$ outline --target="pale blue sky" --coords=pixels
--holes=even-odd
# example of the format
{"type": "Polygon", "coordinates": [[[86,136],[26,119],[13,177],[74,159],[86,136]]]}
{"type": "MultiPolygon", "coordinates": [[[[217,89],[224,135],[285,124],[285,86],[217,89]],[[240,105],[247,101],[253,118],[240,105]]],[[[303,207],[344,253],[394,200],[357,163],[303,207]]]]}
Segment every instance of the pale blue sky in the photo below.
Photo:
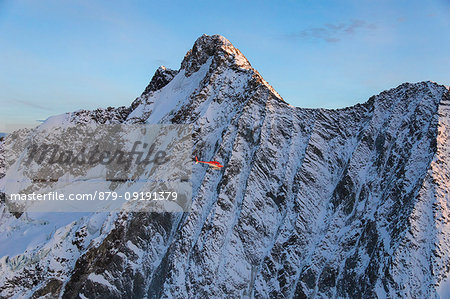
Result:
{"type": "Polygon", "coordinates": [[[423,1],[413,0],[322,1],[317,0],[281,1],[118,1],[0,0],[0,105],[1,131],[24,124],[32,124],[51,115],[79,109],[128,105],[142,92],[159,64],[178,69],[187,50],[191,48],[195,39],[204,33],[223,35],[239,48],[266,80],[293,106],[339,108],[366,101],[370,96],[403,83],[430,80],[450,85],[450,0],[423,1]]]}

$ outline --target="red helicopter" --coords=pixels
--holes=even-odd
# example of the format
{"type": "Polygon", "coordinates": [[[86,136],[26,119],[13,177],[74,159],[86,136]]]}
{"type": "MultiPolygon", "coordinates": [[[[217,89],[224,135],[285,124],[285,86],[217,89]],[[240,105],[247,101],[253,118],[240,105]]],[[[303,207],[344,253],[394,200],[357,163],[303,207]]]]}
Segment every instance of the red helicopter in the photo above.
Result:
{"type": "Polygon", "coordinates": [[[196,163],[196,164],[201,163],[207,164],[208,165],[214,168],[215,169],[219,169],[223,167],[224,166],[219,163],[220,162],[214,161],[208,161],[210,162],[204,161],[199,161],[197,157],[195,157],[196,163]]]}

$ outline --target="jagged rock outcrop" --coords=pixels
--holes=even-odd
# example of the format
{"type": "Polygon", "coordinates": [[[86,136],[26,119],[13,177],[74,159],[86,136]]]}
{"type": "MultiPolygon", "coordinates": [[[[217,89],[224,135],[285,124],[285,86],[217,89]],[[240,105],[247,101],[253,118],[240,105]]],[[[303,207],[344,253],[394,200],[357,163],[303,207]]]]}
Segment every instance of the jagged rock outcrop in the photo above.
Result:
{"type": "Polygon", "coordinates": [[[436,298],[439,286],[450,272],[450,183],[449,150],[450,94],[447,87],[430,82],[406,83],[371,98],[365,103],[338,110],[296,108],[285,102],[249,63],[242,53],[223,37],[203,35],[183,59],[179,72],[159,68],[146,90],[131,106],[94,118],[95,112],[71,113],[63,121],[193,124],[193,155],[221,162],[225,167],[219,171],[196,165],[192,176],[193,200],[189,213],[135,213],[70,215],[74,221],[62,223],[50,217],[44,225],[28,215],[12,217],[3,204],[0,209],[0,231],[20,234],[37,226],[56,226],[46,240],[19,239],[34,245],[15,250],[13,255],[0,258],[0,296],[41,296],[71,298],[163,298],[220,297],[239,298],[243,296],[293,298],[316,297],[352,298],[395,297],[436,298]]]}

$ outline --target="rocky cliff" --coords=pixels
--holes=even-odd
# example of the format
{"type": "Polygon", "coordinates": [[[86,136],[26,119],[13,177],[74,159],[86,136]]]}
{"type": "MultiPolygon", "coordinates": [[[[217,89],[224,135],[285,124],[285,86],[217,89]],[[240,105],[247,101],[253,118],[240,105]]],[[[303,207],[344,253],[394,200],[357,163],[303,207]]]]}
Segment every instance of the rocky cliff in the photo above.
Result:
{"type": "Polygon", "coordinates": [[[0,272],[0,295],[4,297],[121,298],[238,298],[246,296],[260,298],[304,298],[309,297],[356,298],[391,297],[436,298],[438,289],[450,272],[450,93],[447,87],[430,82],[406,83],[372,97],[365,103],[338,110],[297,108],[286,103],[249,63],[242,53],[223,37],[203,35],[185,56],[179,71],[159,68],[143,94],[128,107],[73,112],[52,121],[51,126],[59,126],[62,122],[81,123],[110,123],[193,124],[193,156],[219,161],[226,166],[219,171],[194,164],[192,177],[193,199],[190,213],[83,213],[13,214],[0,202],[0,272]]]}

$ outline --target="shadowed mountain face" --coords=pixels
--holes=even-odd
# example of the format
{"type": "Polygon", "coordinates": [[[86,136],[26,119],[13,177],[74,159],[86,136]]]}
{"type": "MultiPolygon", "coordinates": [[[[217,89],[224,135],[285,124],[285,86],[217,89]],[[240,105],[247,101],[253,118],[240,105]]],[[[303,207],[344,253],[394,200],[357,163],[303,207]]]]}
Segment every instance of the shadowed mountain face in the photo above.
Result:
{"type": "MultiPolygon", "coordinates": [[[[5,296],[84,298],[157,298],[229,297],[287,298],[320,297],[349,298],[396,297],[435,298],[440,285],[450,271],[450,146],[450,93],[447,87],[430,82],[407,83],[370,98],[366,103],[338,110],[296,108],[286,103],[258,73],[238,49],[222,36],[203,36],[198,39],[185,57],[178,72],[159,67],[145,92],[128,107],[80,111],[66,115],[60,122],[98,123],[193,124],[193,155],[207,161],[216,160],[225,165],[220,171],[194,164],[192,179],[193,199],[191,211],[187,213],[156,213],[82,214],[63,224],[52,216],[43,223],[26,214],[14,215],[0,202],[0,232],[15,235],[39,226],[53,229],[39,242],[29,237],[17,238],[26,245],[14,252],[0,251],[0,295],[5,296]]],[[[2,150],[2,166],[7,158],[2,150]]],[[[62,125],[54,120],[52,126],[62,125]]]]}

